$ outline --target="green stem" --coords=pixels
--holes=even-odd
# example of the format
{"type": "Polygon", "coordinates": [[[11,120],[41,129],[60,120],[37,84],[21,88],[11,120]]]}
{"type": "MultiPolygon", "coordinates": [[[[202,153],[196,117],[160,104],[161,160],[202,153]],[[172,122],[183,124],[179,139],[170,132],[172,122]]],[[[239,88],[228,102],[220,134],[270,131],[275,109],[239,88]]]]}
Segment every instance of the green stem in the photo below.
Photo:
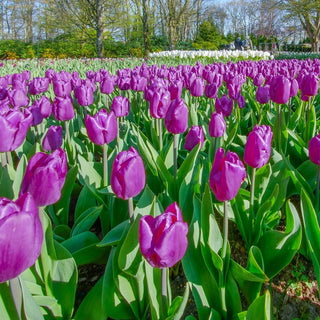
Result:
{"type": "Polygon", "coordinates": [[[157,120],[158,127],[159,141],[159,151],[161,152],[163,148],[163,144],[162,129],[162,119],[160,118],[158,119],[157,120]]]}
{"type": "Polygon", "coordinates": [[[309,135],[309,130],[310,114],[310,98],[308,98],[307,109],[306,111],[307,113],[306,127],[305,134],[305,139],[306,143],[310,142],[308,141],[309,135]]]}
{"type": "Polygon", "coordinates": [[[69,128],[69,122],[67,121],[65,121],[65,129],[67,142],[70,146],[71,144],[71,142],[69,128]]]}
{"type": "Polygon", "coordinates": [[[7,151],[6,156],[7,154],[7,158],[8,164],[12,167],[13,167],[13,163],[12,156],[10,151],[7,151]]]}
{"type": "Polygon", "coordinates": [[[3,167],[7,165],[7,161],[6,154],[5,152],[1,152],[1,166],[3,167]]]}
{"type": "Polygon", "coordinates": [[[108,156],[107,152],[108,148],[108,145],[105,143],[103,146],[103,184],[105,187],[108,186],[108,156]]]}
{"type": "Polygon", "coordinates": [[[222,255],[221,257],[224,262],[226,255],[227,251],[228,235],[228,218],[227,205],[227,201],[224,201],[224,213],[223,230],[223,240],[222,251],[222,255]]]}
{"type": "Polygon", "coordinates": [[[130,223],[133,224],[134,220],[134,216],[133,203],[133,199],[132,197],[128,199],[128,207],[129,215],[130,223]]]}
{"type": "Polygon", "coordinates": [[[176,180],[177,174],[177,164],[178,152],[177,148],[178,150],[178,140],[179,136],[178,134],[174,134],[173,150],[174,164],[174,177],[176,180]]]}
{"type": "Polygon", "coordinates": [[[278,129],[277,127],[278,131],[278,150],[281,154],[281,113],[280,104],[278,104],[278,129]]]}
{"type": "Polygon", "coordinates": [[[251,242],[253,223],[255,215],[254,208],[254,198],[255,184],[256,168],[252,168],[252,177],[251,181],[250,198],[250,206],[249,217],[250,228],[249,241],[251,242]]]}
{"type": "Polygon", "coordinates": [[[318,221],[320,221],[319,218],[319,196],[320,180],[320,166],[318,166],[317,170],[317,174],[316,191],[316,213],[318,217],[318,221]]]}
{"type": "Polygon", "coordinates": [[[161,271],[161,299],[162,303],[161,307],[162,319],[165,319],[167,315],[168,302],[167,291],[167,268],[162,268],[161,271]]]}

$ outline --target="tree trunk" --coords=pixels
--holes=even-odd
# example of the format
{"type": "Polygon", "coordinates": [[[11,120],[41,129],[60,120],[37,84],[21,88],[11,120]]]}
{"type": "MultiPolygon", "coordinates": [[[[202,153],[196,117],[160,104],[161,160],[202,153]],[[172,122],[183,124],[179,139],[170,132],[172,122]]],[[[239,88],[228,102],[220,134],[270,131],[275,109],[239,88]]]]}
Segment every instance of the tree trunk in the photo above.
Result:
{"type": "Polygon", "coordinates": [[[144,50],[144,57],[147,58],[149,54],[150,49],[149,36],[148,17],[148,10],[146,0],[142,0],[143,10],[142,20],[143,28],[143,32],[144,50]]]}
{"type": "Polygon", "coordinates": [[[102,58],[103,56],[104,47],[103,46],[103,42],[104,22],[104,18],[103,20],[104,14],[104,8],[103,1],[101,0],[96,0],[97,16],[97,30],[96,28],[97,34],[96,44],[97,50],[97,54],[98,58],[102,58]]]}

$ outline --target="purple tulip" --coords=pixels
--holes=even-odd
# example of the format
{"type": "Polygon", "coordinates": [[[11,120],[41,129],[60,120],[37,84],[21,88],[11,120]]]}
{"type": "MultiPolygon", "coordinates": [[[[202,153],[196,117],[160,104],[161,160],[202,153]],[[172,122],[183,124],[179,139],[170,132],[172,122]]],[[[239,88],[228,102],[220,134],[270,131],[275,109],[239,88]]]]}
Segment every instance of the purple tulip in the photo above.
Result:
{"type": "Polygon", "coordinates": [[[53,204],[59,200],[61,196],[61,190],[64,184],[67,171],[67,157],[65,152],[63,149],[59,148],[49,155],[45,153],[41,152],[36,153],[29,161],[21,186],[20,195],[29,192],[35,200],[37,206],[44,206],[53,204]]]}
{"type": "Polygon", "coordinates": [[[87,115],[85,119],[85,124],[87,131],[89,139],[94,143],[98,145],[102,145],[107,144],[111,142],[116,138],[118,131],[117,121],[115,115],[112,111],[108,114],[107,110],[102,109],[92,117],[87,115]]]}
{"type": "Polygon", "coordinates": [[[278,104],[285,104],[289,101],[290,95],[290,91],[291,83],[289,79],[281,75],[279,75],[272,78],[270,86],[270,97],[272,101],[278,104]]]}
{"type": "Polygon", "coordinates": [[[154,218],[150,215],[143,216],[140,220],[139,233],[139,239],[140,249],[142,254],[153,268],[169,268],[173,266],[182,259],[186,251],[188,244],[187,236],[188,232],[188,225],[183,220],[181,211],[176,202],[175,202],[168,206],[164,213],[154,218]]]}
{"type": "Polygon", "coordinates": [[[309,144],[309,157],[312,162],[318,165],[320,165],[320,134],[310,139],[309,144]]]}
{"type": "Polygon", "coordinates": [[[220,137],[224,135],[226,128],[226,123],[225,121],[222,113],[217,113],[213,112],[209,123],[209,133],[210,137],[220,137]]]}
{"type": "Polygon", "coordinates": [[[182,133],[186,131],[188,127],[188,108],[182,98],[179,98],[172,101],[165,117],[165,126],[169,132],[174,134],[178,134],[182,133]]]}
{"type": "Polygon", "coordinates": [[[205,90],[205,94],[207,98],[213,99],[217,98],[218,90],[218,88],[216,84],[214,83],[210,83],[206,85],[205,90]]]}
{"type": "Polygon", "coordinates": [[[184,149],[191,151],[194,147],[200,143],[201,146],[200,149],[202,148],[204,141],[204,134],[203,130],[201,126],[191,126],[191,128],[186,136],[185,140],[184,149]]]}
{"type": "Polygon", "coordinates": [[[28,93],[32,95],[36,95],[47,91],[49,86],[49,80],[48,78],[36,77],[31,81],[29,82],[28,87],[28,93]]]}
{"type": "Polygon", "coordinates": [[[28,109],[24,109],[22,112],[18,110],[13,110],[11,109],[4,114],[0,114],[0,152],[12,151],[19,147],[23,142],[26,138],[27,132],[32,123],[33,117],[31,113],[28,109]]]}
{"type": "Polygon", "coordinates": [[[65,97],[55,97],[53,103],[52,108],[52,112],[55,118],[60,121],[65,121],[70,120],[74,117],[75,113],[74,111],[72,98],[69,96],[65,97]]]}
{"type": "Polygon", "coordinates": [[[261,104],[265,104],[269,102],[270,98],[270,96],[269,85],[267,85],[263,87],[259,86],[256,92],[256,100],[261,104]]]}
{"type": "Polygon", "coordinates": [[[57,97],[66,97],[70,95],[72,89],[71,84],[71,75],[69,79],[68,75],[65,73],[57,73],[53,75],[52,83],[54,92],[57,97]]]}
{"type": "Polygon", "coordinates": [[[139,75],[134,75],[136,76],[132,76],[131,79],[130,85],[132,90],[137,91],[144,91],[147,86],[147,78],[143,77],[139,75]]]}
{"type": "Polygon", "coordinates": [[[42,142],[42,149],[45,151],[53,151],[61,147],[63,142],[62,133],[63,135],[63,130],[61,126],[52,126],[54,125],[50,126],[42,142]]]}
{"type": "Polygon", "coordinates": [[[111,111],[113,111],[116,117],[124,117],[128,115],[129,113],[130,106],[130,102],[128,98],[123,96],[117,96],[113,98],[113,99],[111,107],[111,111]]]}
{"type": "Polygon", "coordinates": [[[262,126],[255,125],[254,129],[249,133],[245,147],[244,156],[244,162],[251,167],[256,168],[260,168],[264,166],[269,160],[271,153],[271,144],[273,133],[269,125],[260,125],[262,126]]]}
{"type": "Polygon", "coordinates": [[[100,83],[100,89],[101,93],[107,94],[111,94],[114,90],[115,82],[115,77],[113,76],[107,76],[103,78],[100,83]]]}
{"type": "Polygon", "coordinates": [[[14,90],[10,90],[7,92],[9,99],[10,104],[15,108],[18,108],[28,106],[30,101],[28,97],[27,98],[27,93],[21,89],[12,89],[14,90]]]}
{"type": "Polygon", "coordinates": [[[204,79],[199,77],[195,77],[192,81],[190,85],[190,94],[195,97],[199,97],[203,96],[204,93],[205,83],[204,79]]]}
{"type": "Polygon", "coordinates": [[[80,106],[88,106],[93,104],[94,100],[93,91],[94,93],[93,87],[84,82],[80,84],[80,86],[74,88],[74,94],[77,101],[80,106]]]}
{"type": "Polygon", "coordinates": [[[118,197],[126,200],[130,198],[134,197],[140,193],[144,187],[146,180],[145,171],[143,161],[138,152],[135,148],[131,147],[128,151],[123,151],[118,154],[115,159],[113,163],[111,175],[111,185],[112,189],[117,196],[118,197]]]}
{"type": "Polygon", "coordinates": [[[245,99],[243,95],[240,95],[237,101],[238,105],[238,106],[241,110],[245,105],[245,99]]]}
{"type": "Polygon", "coordinates": [[[300,87],[301,93],[301,94],[305,96],[314,96],[318,94],[319,82],[319,76],[314,73],[313,73],[305,75],[302,79],[300,87]]]}
{"type": "Polygon", "coordinates": [[[259,73],[254,77],[253,82],[253,84],[256,86],[260,87],[263,83],[265,79],[263,75],[260,73],[259,73]]]}
{"type": "Polygon", "coordinates": [[[229,100],[227,96],[228,95],[223,94],[223,95],[220,99],[218,98],[216,99],[215,106],[216,110],[218,113],[222,113],[224,117],[230,116],[232,112],[233,106],[233,100],[231,99],[229,100]]]}
{"type": "Polygon", "coordinates": [[[215,157],[211,172],[210,171],[209,183],[212,190],[218,201],[227,201],[233,199],[237,194],[241,185],[244,180],[246,176],[246,170],[243,163],[242,163],[237,154],[228,150],[226,155],[224,158],[224,149],[220,147],[217,151],[215,157]]]}
{"type": "Polygon", "coordinates": [[[183,81],[179,80],[174,80],[170,85],[168,89],[170,93],[171,97],[171,100],[178,99],[176,98],[181,98],[182,91],[183,87],[183,81]]]}
{"type": "Polygon", "coordinates": [[[131,89],[131,77],[127,76],[123,76],[125,77],[118,77],[117,82],[117,84],[120,90],[124,90],[123,91],[131,89]]]}
{"type": "Polygon", "coordinates": [[[293,97],[297,95],[299,87],[299,85],[296,79],[294,77],[291,81],[290,93],[290,97],[293,97]]]}
{"type": "Polygon", "coordinates": [[[0,232],[1,236],[0,247],[0,283],[10,280],[18,276],[24,271],[33,265],[39,256],[40,255],[43,238],[43,233],[37,206],[33,198],[30,194],[27,193],[20,196],[15,202],[4,197],[0,198],[0,232]]]}
{"type": "Polygon", "coordinates": [[[42,96],[39,100],[35,100],[33,104],[34,106],[38,107],[43,117],[43,118],[47,118],[51,115],[52,111],[52,106],[51,102],[49,98],[45,96],[42,96]]]}
{"type": "Polygon", "coordinates": [[[165,117],[171,102],[171,96],[169,91],[163,88],[160,88],[151,95],[149,100],[150,104],[150,112],[151,116],[157,119],[165,117]]]}
{"type": "Polygon", "coordinates": [[[43,117],[38,106],[36,105],[32,105],[27,109],[32,113],[33,119],[32,124],[30,125],[35,126],[39,124],[42,123],[43,119],[43,117]]]}

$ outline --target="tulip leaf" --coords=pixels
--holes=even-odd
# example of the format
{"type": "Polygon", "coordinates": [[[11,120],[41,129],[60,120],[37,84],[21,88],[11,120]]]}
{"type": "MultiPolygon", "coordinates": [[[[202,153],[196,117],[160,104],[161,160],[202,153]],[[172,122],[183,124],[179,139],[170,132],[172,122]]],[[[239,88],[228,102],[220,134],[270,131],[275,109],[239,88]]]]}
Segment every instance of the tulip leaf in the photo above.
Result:
{"type": "Polygon", "coordinates": [[[13,299],[12,298],[12,293],[10,289],[9,282],[4,282],[0,283],[0,310],[1,318],[4,320],[20,320],[21,318],[21,310],[19,310],[19,315],[18,313],[13,299]]]}
{"type": "Polygon", "coordinates": [[[264,234],[260,239],[257,245],[261,251],[265,266],[265,272],[268,277],[272,278],[291,262],[292,259],[300,247],[302,235],[302,231],[299,216],[293,204],[288,201],[286,204],[286,230],[284,233],[276,230],[270,230],[264,233],[264,234]],[[273,247],[273,251],[269,249],[273,247]]]}
{"type": "Polygon", "coordinates": [[[61,195],[60,200],[53,205],[55,211],[60,224],[66,225],[68,224],[69,216],[70,197],[74,186],[75,180],[77,176],[78,170],[77,166],[75,166],[68,170],[68,171],[66,176],[64,185],[61,191],[61,195]]]}
{"type": "Polygon", "coordinates": [[[14,198],[17,199],[19,196],[20,188],[24,175],[27,165],[27,159],[25,154],[24,153],[19,161],[15,174],[15,176],[14,181],[12,186],[14,194],[14,198]]]}
{"type": "Polygon", "coordinates": [[[92,186],[96,189],[100,188],[102,184],[102,163],[97,163],[88,161],[83,157],[79,154],[78,153],[79,171],[79,180],[83,185],[92,186]]]}
{"type": "Polygon", "coordinates": [[[122,237],[125,232],[126,234],[130,227],[129,220],[126,220],[119,224],[109,231],[97,246],[113,246],[118,244],[122,237]]]}
{"type": "Polygon", "coordinates": [[[95,198],[89,189],[86,185],[84,185],[77,199],[76,207],[75,209],[74,220],[76,221],[80,216],[83,213],[88,209],[92,207],[96,206],[96,200],[95,198]]]}
{"type": "Polygon", "coordinates": [[[209,319],[212,306],[217,310],[221,310],[220,299],[220,290],[216,281],[212,276],[203,259],[201,248],[201,226],[200,222],[201,212],[201,203],[195,196],[193,202],[194,210],[194,216],[189,226],[188,239],[188,247],[185,255],[182,260],[183,268],[187,278],[191,285],[193,295],[195,299],[200,320],[205,319],[209,319]],[[193,262],[197,261],[197,263],[193,262]]]}
{"type": "Polygon", "coordinates": [[[226,291],[226,301],[228,313],[232,314],[236,314],[242,311],[241,297],[239,291],[237,284],[231,272],[227,272],[226,291]]]}
{"type": "Polygon", "coordinates": [[[305,190],[301,188],[301,201],[300,199],[302,216],[304,226],[304,230],[306,237],[309,251],[313,264],[317,278],[319,284],[320,282],[320,231],[319,222],[316,213],[309,197],[305,190]]]}
{"type": "Polygon", "coordinates": [[[9,176],[8,170],[8,166],[2,167],[1,165],[0,168],[0,195],[1,197],[5,197],[11,199],[13,199],[14,195],[13,189],[12,188],[13,184],[9,176]]]}
{"type": "Polygon", "coordinates": [[[168,313],[168,317],[165,319],[168,320],[177,320],[181,319],[183,315],[188,301],[189,295],[189,285],[187,282],[187,285],[186,285],[183,297],[179,296],[174,299],[169,308],[168,313]]]}
{"type": "Polygon", "coordinates": [[[255,198],[259,200],[259,204],[262,203],[261,201],[264,194],[268,186],[268,185],[272,172],[270,163],[267,163],[266,165],[256,170],[255,181],[255,198]]]}
{"type": "Polygon", "coordinates": [[[247,320],[254,320],[258,319],[269,320],[273,319],[273,313],[272,308],[271,297],[269,291],[267,290],[265,294],[262,296],[258,298],[249,306],[246,317],[247,320]]]}
{"type": "Polygon", "coordinates": [[[98,207],[93,207],[88,209],[81,214],[75,222],[71,232],[72,232],[72,236],[74,236],[81,233],[85,231],[89,231],[89,230],[95,222],[99,216],[104,207],[102,205],[98,207]]]}
{"type": "Polygon", "coordinates": [[[291,130],[295,130],[298,124],[302,114],[303,106],[304,102],[297,99],[297,95],[295,98],[295,100],[297,100],[295,104],[298,105],[293,115],[292,115],[288,124],[288,128],[291,130]]]}

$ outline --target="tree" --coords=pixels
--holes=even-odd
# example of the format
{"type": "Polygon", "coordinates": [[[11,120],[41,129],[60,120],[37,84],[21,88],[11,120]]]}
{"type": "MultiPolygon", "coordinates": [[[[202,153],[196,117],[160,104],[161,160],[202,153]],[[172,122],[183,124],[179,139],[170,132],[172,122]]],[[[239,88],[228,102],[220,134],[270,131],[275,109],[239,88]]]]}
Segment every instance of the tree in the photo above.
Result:
{"type": "Polygon", "coordinates": [[[319,44],[320,22],[320,0],[281,0],[281,8],[287,12],[286,18],[289,19],[293,17],[298,17],[300,22],[307,34],[310,39],[311,43],[311,48],[313,52],[319,52],[319,44]]]}

